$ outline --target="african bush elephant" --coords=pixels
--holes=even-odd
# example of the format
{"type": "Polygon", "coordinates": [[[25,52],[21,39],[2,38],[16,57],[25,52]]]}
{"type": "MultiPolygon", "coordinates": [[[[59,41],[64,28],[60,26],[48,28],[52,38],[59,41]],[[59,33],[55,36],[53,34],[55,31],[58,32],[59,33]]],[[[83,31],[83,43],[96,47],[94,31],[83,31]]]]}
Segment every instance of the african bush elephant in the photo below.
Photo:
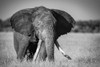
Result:
{"type": "Polygon", "coordinates": [[[38,45],[37,48],[36,52],[34,56],[35,57],[34,59],[36,60],[38,55],[38,58],[41,60],[45,60],[46,58],[47,57],[49,61],[54,61],[54,44],[56,45],[58,49],[62,52],[62,54],[69,59],[72,59],[67,55],[65,55],[65,54],[58,43],[57,39],[62,35],[67,33],[71,31],[72,28],[75,23],[75,20],[67,13],[61,10],[53,9],[49,9],[45,7],[41,6],[40,7],[30,8],[21,10],[17,12],[12,16],[10,20],[11,22],[12,27],[15,31],[14,33],[15,39],[14,37],[15,41],[15,49],[17,53],[17,58],[21,60],[24,58],[25,54],[25,52],[28,46],[30,41],[33,42],[33,44],[33,45],[38,45]],[[38,44],[34,44],[34,43],[36,43],[38,44]]]}

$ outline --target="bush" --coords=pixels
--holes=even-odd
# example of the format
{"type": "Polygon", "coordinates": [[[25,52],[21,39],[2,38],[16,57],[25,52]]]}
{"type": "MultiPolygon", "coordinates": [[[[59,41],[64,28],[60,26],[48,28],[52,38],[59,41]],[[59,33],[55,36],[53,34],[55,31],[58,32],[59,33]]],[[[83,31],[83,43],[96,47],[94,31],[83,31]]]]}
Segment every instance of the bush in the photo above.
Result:
{"type": "Polygon", "coordinates": [[[92,20],[88,21],[77,21],[73,30],[72,31],[72,32],[76,32],[89,33],[99,33],[100,31],[100,20],[92,20]]]}

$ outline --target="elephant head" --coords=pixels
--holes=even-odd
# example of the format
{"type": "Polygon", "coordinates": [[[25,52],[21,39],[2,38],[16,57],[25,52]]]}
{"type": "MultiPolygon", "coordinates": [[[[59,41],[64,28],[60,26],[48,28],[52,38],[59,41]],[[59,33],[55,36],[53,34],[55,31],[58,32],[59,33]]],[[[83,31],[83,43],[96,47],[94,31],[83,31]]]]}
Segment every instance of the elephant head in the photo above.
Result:
{"type": "Polygon", "coordinates": [[[33,42],[33,43],[33,45],[38,45],[37,48],[36,52],[34,56],[34,59],[35,61],[38,55],[39,59],[45,60],[47,56],[49,61],[53,61],[54,59],[54,43],[57,47],[59,51],[60,50],[64,56],[68,58],[68,59],[72,59],[67,55],[66,55],[59,45],[57,40],[59,36],[66,34],[71,31],[72,28],[75,23],[75,20],[67,13],[61,10],[53,9],[49,9],[45,7],[41,6],[39,7],[38,7],[26,9],[21,10],[17,12],[12,16],[10,20],[11,22],[12,27],[15,31],[15,49],[17,53],[17,57],[20,59],[24,59],[23,58],[25,54],[25,52],[28,46],[30,41],[33,42]],[[38,43],[36,44],[34,44],[34,43],[38,43]]]}

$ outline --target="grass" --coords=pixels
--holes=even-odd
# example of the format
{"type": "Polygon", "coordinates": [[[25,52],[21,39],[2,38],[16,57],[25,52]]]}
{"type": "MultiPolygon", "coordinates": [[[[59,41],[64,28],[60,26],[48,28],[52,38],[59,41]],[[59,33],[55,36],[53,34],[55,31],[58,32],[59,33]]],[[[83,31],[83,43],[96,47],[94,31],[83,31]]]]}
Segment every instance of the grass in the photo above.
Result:
{"type": "Polygon", "coordinates": [[[1,33],[0,34],[0,67],[100,67],[100,40],[99,42],[100,38],[100,34],[98,33],[99,34],[95,33],[95,34],[88,33],[82,34],[84,33],[70,33],[66,35],[60,37],[58,40],[61,46],[68,55],[71,56],[72,60],[69,60],[62,55],[57,49],[55,46],[55,62],[53,63],[51,63],[47,61],[38,63],[39,62],[29,62],[25,61],[25,60],[21,63],[16,60],[16,53],[14,49],[13,42],[13,34],[12,32],[8,32],[8,33],[3,32],[1,33]]]}

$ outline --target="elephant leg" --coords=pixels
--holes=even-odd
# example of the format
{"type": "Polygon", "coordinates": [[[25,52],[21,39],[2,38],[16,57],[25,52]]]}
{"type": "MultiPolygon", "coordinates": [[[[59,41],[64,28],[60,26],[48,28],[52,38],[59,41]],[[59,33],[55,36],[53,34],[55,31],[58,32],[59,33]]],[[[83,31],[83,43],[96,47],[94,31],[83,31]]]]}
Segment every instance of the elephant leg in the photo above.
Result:
{"type": "Polygon", "coordinates": [[[17,34],[19,33],[14,32],[14,48],[16,52],[17,56],[18,55],[19,45],[19,38],[17,37],[21,36],[17,34]]]}
{"type": "Polygon", "coordinates": [[[46,42],[42,41],[39,54],[38,57],[38,61],[45,61],[47,56],[46,50],[45,43],[46,42]]]}
{"type": "Polygon", "coordinates": [[[58,41],[55,41],[55,44],[58,49],[64,56],[65,57],[69,59],[70,61],[71,59],[71,57],[65,54],[65,53],[59,44],[58,41]]]}
{"type": "Polygon", "coordinates": [[[19,39],[19,45],[18,48],[19,46],[17,53],[17,59],[18,59],[22,61],[27,47],[28,45],[29,40],[28,37],[25,36],[20,34],[21,35],[17,37],[21,37],[17,39],[19,39]]]}
{"type": "Polygon", "coordinates": [[[28,41],[26,40],[22,40],[20,43],[18,54],[17,59],[23,60],[26,49],[28,45],[28,41]]]}

